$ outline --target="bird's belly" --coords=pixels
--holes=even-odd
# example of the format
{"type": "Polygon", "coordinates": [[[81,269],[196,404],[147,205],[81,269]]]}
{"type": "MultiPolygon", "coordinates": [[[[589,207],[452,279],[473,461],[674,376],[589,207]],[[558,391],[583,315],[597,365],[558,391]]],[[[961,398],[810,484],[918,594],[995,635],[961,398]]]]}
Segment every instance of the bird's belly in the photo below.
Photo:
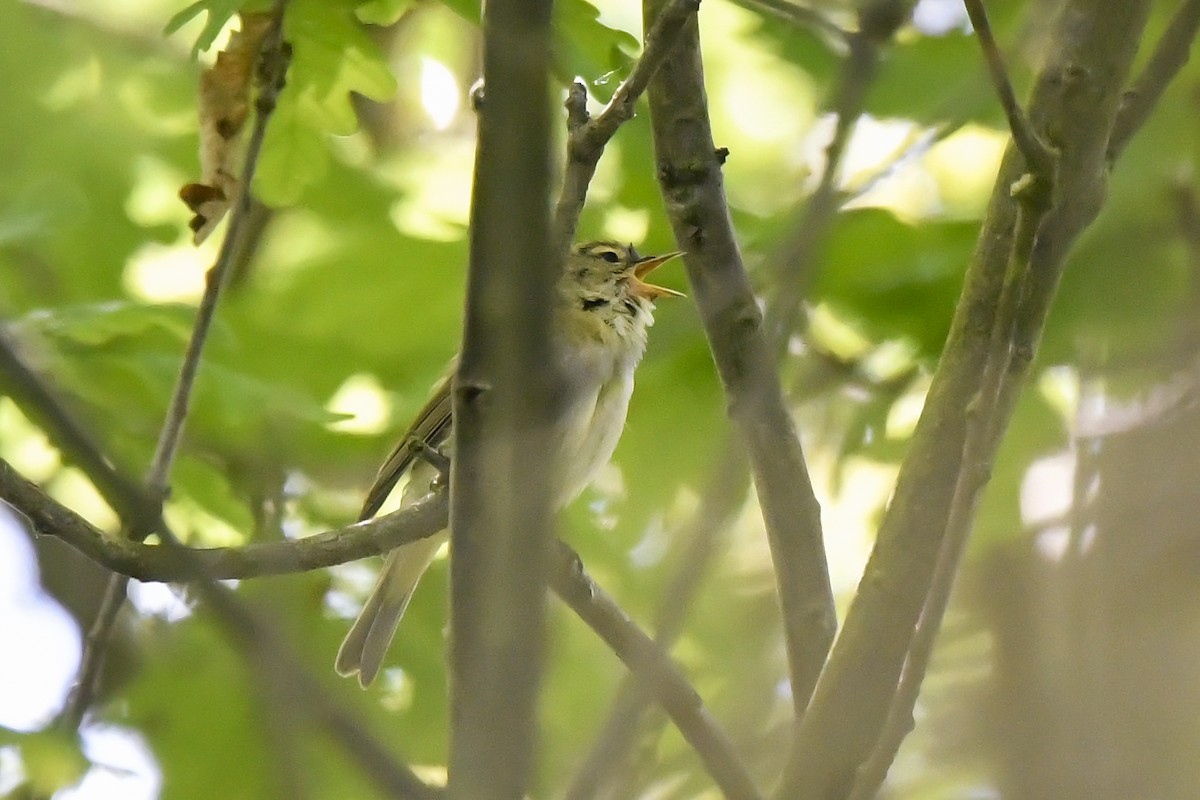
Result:
{"type": "Polygon", "coordinates": [[[558,505],[564,505],[576,497],[610,459],[623,431],[629,401],[633,386],[632,375],[617,374],[599,385],[597,389],[577,397],[567,412],[568,422],[562,428],[564,436],[559,452],[561,477],[559,488],[558,505]]]}

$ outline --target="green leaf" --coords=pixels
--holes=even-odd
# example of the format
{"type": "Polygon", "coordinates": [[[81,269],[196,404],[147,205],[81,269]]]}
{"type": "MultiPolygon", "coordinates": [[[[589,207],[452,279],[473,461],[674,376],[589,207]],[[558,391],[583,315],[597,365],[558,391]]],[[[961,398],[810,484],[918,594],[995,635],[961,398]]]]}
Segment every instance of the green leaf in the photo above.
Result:
{"type": "Polygon", "coordinates": [[[287,83],[268,127],[255,185],[256,192],[267,204],[286,205],[297,203],[306,189],[324,174],[330,158],[324,138],[328,135],[349,135],[357,129],[357,116],[350,100],[353,92],[382,102],[395,94],[396,82],[383,55],[355,17],[355,4],[346,0],[293,0],[285,17],[285,35],[294,50],[287,83]]]}
{"type": "Polygon", "coordinates": [[[961,283],[977,234],[976,222],[930,222],[913,227],[883,209],[859,209],[838,214],[834,224],[824,270],[820,272],[814,292],[816,298],[830,302],[838,313],[853,321],[864,334],[877,341],[900,338],[916,343],[922,356],[934,357],[942,348],[961,283]]]}
{"type": "Polygon", "coordinates": [[[252,798],[274,796],[269,758],[246,758],[247,754],[259,751],[265,735],[260,694],[254,675],[242,666],[236,652],[211,624],[192,618],[174,626],[156,625],[144,632],[147,645],[137,678],[126,690],[122,723],[136,725],[171,779],[169,797],[182,799],[206,797],[252,798]],[[180,675],[187,675],[188,691],[179,691],[180,675]]]}
{"type": "Polygon", "coordinates": [[[338,133],[348,133],[354,130],[354,114],[350,105],[349,92],[355,92],[379,101],[390,98],[395,92],[396,84],[382,53],[355,18],[353,2],[327,0],[293,0],[285,20],[287,38],[294,48],[289,78],[289,87],[302,93],[313,92],[317,101],[324,107],[331,121],[342,126],[338,133]]]}
{"type": "Polygon", "coordinates": [[[416,0],[369,0],[357,7],[356,14],[358,20],[366,24],[385,26],[395,24],[403,14],[416,6],[416,0]]]}
{"type": "MultiPolygon", "coordinates": [[[[186,498],[214,517],[225,522],[232,530],[241,532],[248,541],[254,529],[254,518],[248,502],[252,497],[235,495],[230,466],[223,464],[214,464],[191,455],[184,455],[177,458],[171,472],[172,496],[176,498],[186,498]]],[[[189,540],[189,544],[209,544],[204,530],[198,530],[196,540],[189,540]]],[[[239,486],[242,491],[257,487],[239,486]]]]}
{"type": "Polygon", "coordinates": [[[440,0],[440,3],[465,20],[477,25],[481,22],[481,4],[480,0],[440,0]]]}
{"type": "Polygon", "coordinates": [[[877,117],[912,119],[924,123],[935,123],[950,119],[973,119],[984,113],[988,120],[994,118],[997,105],[986,77],[978,44],[971,34],[952,32],[941,36],[917,36],[884,49],[876,80],[872,82],[866,103],[866,111],[877,117]]]}
{"type": "Polygon", "coordinates": [[[600,22],[598,9],[586,0],[561,0],[554,5],[555,57],[555,72],[564,83],[568,83],[578,76],[582,76],[588,83],[592,93],[605,102],[610,98],[632,66],[633,58],[639,47],[638,39],[625,31],[610,27],[600,22]]]}
{"type": "Polygon", "coordinates": [[[56,730],[18,735],[17,740],[27,784],[35,797],[47,797],[77,782],[86,771],[89,765],[76,738],[56,730]]]}
{"type": "MultiPolygon", "coordinates": [[[[603,24],[599,19],[600,11],[586,0],[561,0],[554,4],[553,16],[554,40],[554,73],[565,85],[580,76],[588,83],[593,93],[602,101],[608,101],[632,65],[633,56],[639,49],[639,40],[626,31],[603,24]]],[[[476,0],[441,0],[442,4],[467,21],[479,25],[481,4],[476,0]]]]}
{"type": "Polygon", "coordinates": [[[796,65],[813,79],[822,82],[831,81],[837,73],[840,57],[829,40],[810,29],[801,25],[783,24],[768,12],[745,0],[736,0],[738,5],[759,16],[759,25],[751,35],[779,57],[796,65]]]}
{"type": "Polygon", "coordinates": [[[207,51],[212,45],[231,18],[240,11],[259,11],[269,6],[265,0],[204,0],[199,0],[174,15],[165,26],[164,35],[171,35],[194,18],[203,13],[207,15],[205,23],[192,49],[193,58],[201,51],[207,51]]]}
{"type": "MultiPolygon", "coordinates": [[[[195,308],[181,304],[163,305],[149,305],[126,301],[116,301],[108,303],[68,306],[34,312],[20,323],[20,327],[38,331],[47,336],[69,341],[73,345],[91,348],[102,348],[114,345],[123,340],[166,337],[170,341],[181,343],[188,339],[194,322],[195,308]]],[[[217,322],[210,331],[210,337],[225,344],[229,343],[227,327],[217,322]]]]}
{"type": "MultiPolygon", "coordinates": [[[[693,329],[694,336],[670,344],[660,335],[638,370],[637,388],[632,399],[629,417],[615,459],[624,474],[628,501],[623,518],[623,527],[635,528],[670,503],[681,486],[701,487],[711,472],[713,459],[720,450],[727,430],[722,394],[709,352],[698,330],[693,329]]],[[[679,307],[676,311],[660,310],[661,322],[651,333],[669,335],[664,329],[691,310],[679,307]]]]}
{"type": "Polygon", "coordinates": [[[297,204],[308,187],[318,182],[328,171],[331,155],[320,126],[313,121],[322,115],[316,108],[306,113],[302,107],[316,102],[286,90],[281,96],[267,128],[254,182],[254,194],[268,206],[283,207],[297,204]]]}

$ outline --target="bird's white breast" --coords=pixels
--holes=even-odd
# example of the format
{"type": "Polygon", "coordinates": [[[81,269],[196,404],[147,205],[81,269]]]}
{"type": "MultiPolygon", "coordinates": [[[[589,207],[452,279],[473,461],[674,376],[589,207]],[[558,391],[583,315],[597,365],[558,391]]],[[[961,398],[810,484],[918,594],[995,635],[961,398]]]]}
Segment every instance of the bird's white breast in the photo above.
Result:
{"type": "Polygon", "coordinates": [[[587,346],[574,351],[565,369],[570,386],[567,395],[570,400],[562,418],[559,468],[561,472],[559,503],[564,505],[578,495],[610,459],[623,430],[634,383],[634,370],[641,356],[641,347],[615,351],[611,348],[587,346]]]}

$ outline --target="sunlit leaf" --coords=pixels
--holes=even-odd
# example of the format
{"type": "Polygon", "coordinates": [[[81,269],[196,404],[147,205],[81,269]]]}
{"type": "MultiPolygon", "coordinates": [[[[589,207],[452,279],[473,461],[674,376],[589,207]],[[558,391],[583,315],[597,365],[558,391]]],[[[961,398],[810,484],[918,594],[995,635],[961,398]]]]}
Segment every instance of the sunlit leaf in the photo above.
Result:
{"type": "Polygon", "coordinates": [[[385,26],[394,24],[404,14],[416,6],[416,0],[369,0],[357,7],[356,14],[357,18],[364,23],[385,26]]]}
{"type": "Polygon", "coordinates": [[[863,209],[839,214],[833,229],[827,260],[820,273],[815,295],[834,303],[841,312],[850,316],[870,337],[882,340],[903,338],[916,344],[925,355],[934,355],[941,349],[977,233],[975,222],[931,222],[917,227],[900,221],[887,210],[863,209]]]}
{"type": "Polygon", "coordinates": [[[193,57],[198,53],[209,49],[233,16],[240,11],[250,12],[261,11],[271,6],[269,0],[198,0],[175,14],[168,22],[164,30],[165,35],[171,35],[202,13],[206,15],[205,23],[193,47],[193,57]]]}
{"type": "Polygon", "coordinates": [[[77,782],[90,765],[81,751],[77,740],[64,732],[46,731],[32,734],[19,735],[14,738],[19,746],[20,758],[27,785],[36,796],[48,796],[77,782]]]}

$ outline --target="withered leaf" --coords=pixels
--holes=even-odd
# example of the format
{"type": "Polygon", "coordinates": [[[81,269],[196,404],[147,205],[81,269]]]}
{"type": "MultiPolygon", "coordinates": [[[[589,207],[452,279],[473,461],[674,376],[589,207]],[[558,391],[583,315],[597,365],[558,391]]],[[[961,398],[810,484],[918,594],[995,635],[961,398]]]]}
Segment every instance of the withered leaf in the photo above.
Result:
{"type": "Polygon", "coordinates": [[[189,223],[195,245],[203,242],[224,216],[239,188],[239,163],[243,130],[250,113],[254,73],[262,41],[272,21],[269,13],[240,13],[241,29],[232,35],[226,48],[218,53],[214,65],[201,74],[199,96],[199,129],[201,182],[184,185],[179,195],[195,216],[189,223]]]}

